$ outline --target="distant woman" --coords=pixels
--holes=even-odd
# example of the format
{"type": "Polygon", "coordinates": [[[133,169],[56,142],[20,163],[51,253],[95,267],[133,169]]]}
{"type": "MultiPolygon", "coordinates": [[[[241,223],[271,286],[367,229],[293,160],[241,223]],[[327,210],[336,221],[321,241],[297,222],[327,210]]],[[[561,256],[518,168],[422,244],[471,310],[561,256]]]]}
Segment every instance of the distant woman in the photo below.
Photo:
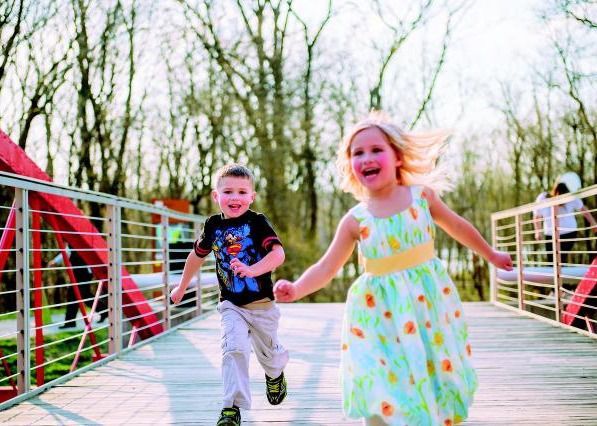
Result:
{"type": "MultiPolygon", "coordinates": [[[[597,223],[590,212],[586,208],[583,204],[582,200],[576,198],[572,200],[556,207],[556,213],[557,219],[556,228],[561,241],[560,246],[562,255],[561,259],[563,263],[567,263],[570,257],[568,252],[571,250],[578,235],[578,229],[576,219],[575,211],[580,211],[589,223],[593,232],[597,232],[597,223]]],[[[537,240],[541,239],[541,228],[540,223],[543,222],[543,233],[546,238],[546,249],[548,262],[552,263],[553,259],[552,230],[551,207],[544,207],[534,211],[535,219],[544,219],[534,221],[535,231],[535,237],[537,240]]],[[[543,192],[537,197],[536,202],[540,202],[550,198],[565,194],[571,192],[565,182],[557,182],[549,193],[543,192]]]]}

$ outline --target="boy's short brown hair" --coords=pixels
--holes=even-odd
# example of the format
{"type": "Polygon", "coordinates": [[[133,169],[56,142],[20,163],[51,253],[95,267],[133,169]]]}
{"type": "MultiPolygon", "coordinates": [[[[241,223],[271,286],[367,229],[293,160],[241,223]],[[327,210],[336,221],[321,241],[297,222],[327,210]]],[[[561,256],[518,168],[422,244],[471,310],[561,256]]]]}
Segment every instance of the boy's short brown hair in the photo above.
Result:
{"type": "Polygon", "coordinates": [[[241,164],[235,163],[225,165],[218,169],[215,175],[215,186],[218,186],[222,178],[227,177],[239,177],[248,179],[253,186],[254,184],[254,177],[252,172],[245,166],[241,164]]]}

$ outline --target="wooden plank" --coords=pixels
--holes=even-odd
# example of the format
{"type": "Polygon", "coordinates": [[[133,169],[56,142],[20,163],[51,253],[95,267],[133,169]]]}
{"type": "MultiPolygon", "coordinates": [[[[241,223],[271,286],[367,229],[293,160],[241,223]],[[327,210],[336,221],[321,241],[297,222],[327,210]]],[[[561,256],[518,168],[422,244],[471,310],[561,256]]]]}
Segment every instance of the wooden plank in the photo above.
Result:
{"type": "MultiPolygon", "coordinates": [[[[116,360],[81,375],[38,396],[0,413],[0,422],[10,424],[184,424],[214,425],[219,414],[221,389],[220,368],[219,315],[214,314],[129,353],[116,360]]],[[[480,385],[466,425],[486,424],[497,425],[597,425],[597,341],[484,303],[470,303],[465,305],[480,385]]],[[[282,306],[281,339],[290,352],[291,360],[286,370],[289,386],[289,397],[280,407],[270,406],[266,399],[263,373],[253,355],[250,368],[253,411],[243,411],[243,424],[317,425],[357,425],[363,423],[344,418],[341,409],[341,396],[338,373],[340,328],[343,304],[294,304],[282,306]]]]}

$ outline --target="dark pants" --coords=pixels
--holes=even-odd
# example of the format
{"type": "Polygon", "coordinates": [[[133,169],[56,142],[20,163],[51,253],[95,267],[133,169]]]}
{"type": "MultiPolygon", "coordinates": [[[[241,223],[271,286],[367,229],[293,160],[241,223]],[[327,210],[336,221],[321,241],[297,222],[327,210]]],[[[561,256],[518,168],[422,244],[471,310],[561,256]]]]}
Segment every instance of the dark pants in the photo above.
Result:
{"type": "MultiPolygon", "coordinates": [[[[563,253],[572,250],[575,241],[560,241],[561,263],[569,263],[572,258],[571,254],[563,253]]],[[[547,256],[548,262],[553,263],[553,245],[551,241],[546,242],[546,246],[547,256]]],[[[574,231],[572,232],[560,235],[559,239],[573,239],[578,237],[578,231],[574,231]]],[[[546,236],[546,238],[551,238],[551,236],[546,236]]]]}
{"type": "MultiPolygon", "coordinates": [[[[93,304],[94,293],[91,289],[91,283],[88,282],[93,280],[93,276],[89,269],[81,266],[86,266],[85,262],[80,257],[76,252],[71,254],[70,259],[73,269],[74,276],[77,281],[81,299],[91,299],[85,302],[87,306],[91,308],[93,304]]],[[[79,310],[79,303],[70,303],[66,305],[65,320],[65,324],[72,323],[75,319],[79,310]]],[[[67,286],[67,302],[73,302],[77,301],[73,285],[67,286]]],[[[107,305],[106,301],[100,295],[100,299],[96,308],[97,311],[102,311],[106,309],[107,305]]],[[[108,316],[107,312],[101,314],[100,322],[102,321],[108,316]]],[[[102,294],[106,293],[105,285],[102,294]]]]}

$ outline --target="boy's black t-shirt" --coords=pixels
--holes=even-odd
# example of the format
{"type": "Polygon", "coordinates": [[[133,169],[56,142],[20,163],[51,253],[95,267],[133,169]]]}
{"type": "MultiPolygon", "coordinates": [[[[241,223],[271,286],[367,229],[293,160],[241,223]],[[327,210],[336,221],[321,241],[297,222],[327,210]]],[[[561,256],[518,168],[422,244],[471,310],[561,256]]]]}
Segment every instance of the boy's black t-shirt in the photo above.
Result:
{"type": "Polygon", "coordinates": [[[271,273],[267,273],[257,277],[240,277],[234,274],[230,265],[231,260],[236,258],[246,265],[255,264],[271,251],[273,244],[282,244],[266,217],[262,214],[249,210],[240,217],[227,219],[221,214],[210,216],[205,223],[203,232],[199,238],[194,244],[194,250],[196,255],[203,258],[213,250],[216,260],[216,272],[218,279],[220,291],[220,301],[227,300],[238,306],[244,305],[265,298],[274,299],[271,273]]]}

